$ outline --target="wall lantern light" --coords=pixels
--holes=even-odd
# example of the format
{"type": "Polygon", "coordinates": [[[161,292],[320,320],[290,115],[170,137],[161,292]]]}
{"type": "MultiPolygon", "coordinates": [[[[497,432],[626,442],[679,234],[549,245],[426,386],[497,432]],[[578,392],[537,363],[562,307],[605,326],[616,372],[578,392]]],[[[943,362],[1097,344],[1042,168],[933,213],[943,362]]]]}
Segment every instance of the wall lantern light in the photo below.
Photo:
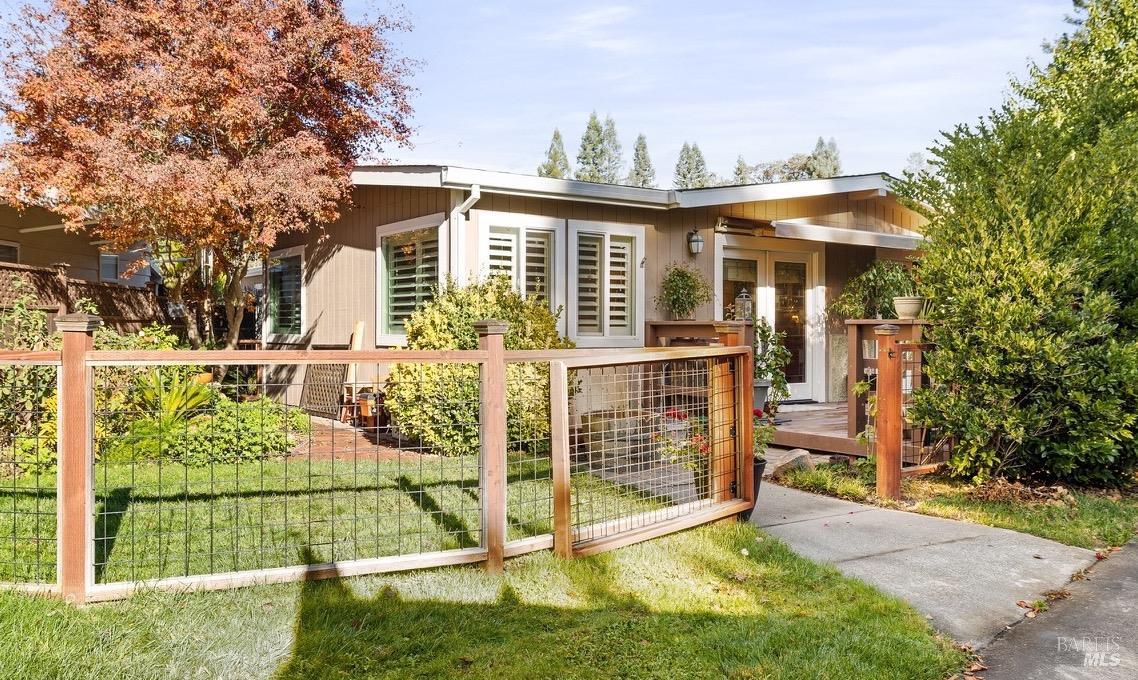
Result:
{"type": "Polygon", "coordinates": [[[752,321],[754,313],[754,303],[753,299],[746,289],[742,288],[734,301],[735,319],[743,321],[752,321]]]}
{"type": "Polygon", "coordinates": [[[694,256],[699,254],[702,252],[704,244],[704,239],[698,232],[697,228],[693,228],[687,237],[687,241],[690,253],[694,256]]]}

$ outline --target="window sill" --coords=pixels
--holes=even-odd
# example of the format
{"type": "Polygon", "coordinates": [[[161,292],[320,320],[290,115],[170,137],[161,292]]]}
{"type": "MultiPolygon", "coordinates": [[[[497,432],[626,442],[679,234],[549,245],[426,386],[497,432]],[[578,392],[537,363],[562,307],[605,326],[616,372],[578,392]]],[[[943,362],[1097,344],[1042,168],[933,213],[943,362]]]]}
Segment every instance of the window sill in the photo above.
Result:
{"type": "Polygon", "coordinates": [[[376,348],[395,347],[403,348],[407,346],[407,339],[405,334],[378,334],[375,343],[376,348]]]}

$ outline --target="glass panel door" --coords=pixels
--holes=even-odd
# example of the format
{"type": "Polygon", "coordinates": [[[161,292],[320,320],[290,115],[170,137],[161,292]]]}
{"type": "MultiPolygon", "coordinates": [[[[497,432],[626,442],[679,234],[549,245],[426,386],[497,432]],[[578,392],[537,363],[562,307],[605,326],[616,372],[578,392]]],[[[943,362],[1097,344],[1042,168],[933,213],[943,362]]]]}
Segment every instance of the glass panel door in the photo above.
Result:
{"type": "Polygon", "coordinates": [[[788,383],[801,383],[806,382],[807,331],[806,326],[807,314],[806,309],[807,267],[805,262],[775,261],[774,266],[774,289],[775,297],[774,324],[775,330],[785,334],[785,345],[792,355],[785,371],[788,383]]]}
{"type": "Polygon", "coordinates": [[[760,292],[758,288],[760,280],[759,275],[759,261],[755,259],[724,258],[723,263],[722,289],[719,303],[723,312],[723,318],[736,318],[734,312],[734,305],[736,297],[745,289],[752,299],[753,303],[753,314],[757,317],[761,312],[759,306],[760,292]]]}

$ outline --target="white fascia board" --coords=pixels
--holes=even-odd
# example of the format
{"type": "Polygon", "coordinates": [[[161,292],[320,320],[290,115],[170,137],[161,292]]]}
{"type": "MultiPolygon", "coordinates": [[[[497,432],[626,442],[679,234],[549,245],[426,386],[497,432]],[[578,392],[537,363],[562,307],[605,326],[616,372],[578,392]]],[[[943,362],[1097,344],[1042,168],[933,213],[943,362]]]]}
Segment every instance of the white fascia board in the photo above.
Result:
{"type": "Polygon", "coordinates": [[[680,208],[690,208],[760,201],[802,198],[825,195],[880,189],[890,191],[890,181],[888,176],[883,173],[875,174],[739,186],[686,190],[677,191],[680,208]]]}
{"type": "Polygon", "coordinates": [[[890,234],[826,226],[791,220],[776,220],[772,222],[776,237],[813,241],[906,250],[917,250],[924,239],[921,235],[911,232],[907,234],[890,234]]]}
{"type": "Polygon", "coordinates": [[[351,180],[354,185],[387,186],[418,187],[432,187],[437,188],[442,186],[441,180],[442,166],[356,166],[351,173],[351,180]]]}
{"type": "Polygon", "coordinates": [[[478,184],[483,192],[543,198],[570,200],[655,209],[667,209],[676,206],[675,191],[667,190],[633,187],[558,179],[502,172],[448,166],[441,169],[442,185],[449,188],[467,189],[478,184]]]}

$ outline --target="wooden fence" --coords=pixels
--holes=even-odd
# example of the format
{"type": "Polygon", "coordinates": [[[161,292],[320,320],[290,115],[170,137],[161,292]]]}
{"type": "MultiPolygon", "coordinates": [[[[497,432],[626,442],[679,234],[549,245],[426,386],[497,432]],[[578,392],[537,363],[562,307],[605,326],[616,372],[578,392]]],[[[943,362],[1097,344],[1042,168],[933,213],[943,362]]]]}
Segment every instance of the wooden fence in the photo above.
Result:
{"type": "Polygon", "coordinates": [[[588,555],[744,512],[753,507],[752,356],[735,325],[722,325],[719,344],[710,347],[604,350],[505,351],[503,322],[479,322],[479,349],[462,351],[345,350],[193,351],[93,351],[91,338],[99,319],[72,313],[55,320],[64,337],[61,354],[0,352],[0,372],[39,367],[59,373],[42,377],[40,389],[57,396],[57,413],[34,413],[32,431],[8,437],[8,460],[0,457],[0,522],[13,526],[13,536],[0,535],[0,581],[81,603],[123,598],[140,587],[195,590],[481,562],[492,572],[501,571],[506,557],[552,548],[560,556],[588,555]],[[191,375],[211,370],[215,383],[225,367],[256,367],[217,389],[230,391],[163,436],[150,454],[137,422],[156,415],[119,402],[123,383],[169,385],[162,371],[191,375]],[[300,413],[284,396],[302,379],[303,367],[324,364],[372,365],[387,381],[346,387],[351,424],[300,413]],[[414,430],[392,401],[399,395],[434,395],[430,421],[414,430]],[[57,466],[27,456],[50,457],[37,442],[49,414],[58,422],[57,466]],[[388,399],[393,424],[374,419],[375,400],[388,399]],[[242,439],[276,452],[241,458],[242,439]],[[188,436],[203,445],[204,453],[177,449],[188,436]],[[232,415],[240,425],[234,432],[221,423],[232,415]],[[434,438],[432,426],[451,428],[434,438]],[[518,404],[519,388],[532,401],[518,404]],[[430,366],[452,371],[440,378],[430,366]]]}

